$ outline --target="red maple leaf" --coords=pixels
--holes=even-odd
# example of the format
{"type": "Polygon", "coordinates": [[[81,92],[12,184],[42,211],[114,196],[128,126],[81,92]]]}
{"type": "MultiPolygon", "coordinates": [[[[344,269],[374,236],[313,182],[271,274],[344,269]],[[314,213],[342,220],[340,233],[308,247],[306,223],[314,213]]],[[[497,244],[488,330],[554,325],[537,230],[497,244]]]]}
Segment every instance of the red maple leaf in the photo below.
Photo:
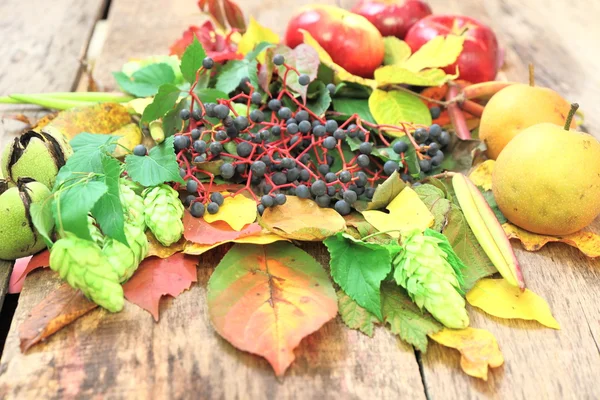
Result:
{"type": "Polygon", "coordinates": [[[237,46],[231,40],[231,33],[226,36],[217,33],[212,21],[208,20],[201,26],[191,26],[183,33],[182,37],[175,42],[170,48],[170,54],[181,57],[188,45],[192,43],[195,35],[202,45],[207,55],[212,58],[216,62],[221,62],[234,59],[240,59],[244,57],[240,54],[236,54],[237,46]]]}
{"type": "Polygon", "coordinates": [[[193,256],[188,256],[182,253],[177,253],[165,259],[155,257],[151,257],[144,260],[140,265],[133,277],[123,285],[124,293],[126,299],[151,313],[157,322],[159,318],[159,303],[162,296],[169,295],[176,297],[185,290],[190,288],[192,283],[197,281],[197,274],[196,267],[198,258],[193,256]]]}
{"type": "Polygon", "coordinates": [[[13,294],[16,293],[20,293],[26,276],[32,271],[41,267],[49,267],[49,258],[50,254],[48,249],[36,254],[37,255],[20,258],[16,260],[10,279],[9,286],[9,293],[13,294]]]}
{"type": "Polygon", "coordinates": [[[216,221],[212,223],[208,223],[202,218],[196,218],[186,211],[183,218],[184,230],[184,236],[186,240],[199,244],[208,245],[230,241],[243,237],[255,235],[259,234],[262,230],[261,226],[256,223],[246,225],[242,230],[238,231],[233,230],[225,221],[216,221]]]}

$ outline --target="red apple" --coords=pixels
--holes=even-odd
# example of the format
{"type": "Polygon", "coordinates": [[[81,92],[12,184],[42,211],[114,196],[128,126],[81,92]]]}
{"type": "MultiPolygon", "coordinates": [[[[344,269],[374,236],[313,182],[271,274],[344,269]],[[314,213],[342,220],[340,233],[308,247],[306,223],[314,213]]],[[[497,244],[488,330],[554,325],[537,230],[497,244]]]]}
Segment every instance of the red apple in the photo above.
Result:
{"type": "Polygon", "coordinates": [[[476,20],[465,16],[433,15],[424,18],[419,21],[411,28],[406,36],[405,40],[414,52],[430,40],[437,36],[450,34],[465,35],[465,40],[463,50],[456,63],[444,68],[447,73],[454,73],[458,65],[461,79],[474,83],[494,80],[497,74],[499,53],[497,39],[491,28],[476,20]]]}
{"type": "Polygon", "coordinates": [[[286,44],[293,48],[304,42],[301,29],[308,31],[332,58],[334,62],[353,74],[368,78],[372,77],[375,70],[382,64],[384,55],[384,46],[383,39],[377,28],[364,17],[334,6],[318,5],[313,5],[302,8],[293,16],[288,25],[286,35],[286,44]]]}
{"type": "Polygon", "coordinates": [[[408,31],[416,22],[425,17],[432,14],[432,10],[427,3],[421,0],[361,0],[351,11],[365,17],[378,29],[383,36],[394,36],[403,40],[408,31]]]}

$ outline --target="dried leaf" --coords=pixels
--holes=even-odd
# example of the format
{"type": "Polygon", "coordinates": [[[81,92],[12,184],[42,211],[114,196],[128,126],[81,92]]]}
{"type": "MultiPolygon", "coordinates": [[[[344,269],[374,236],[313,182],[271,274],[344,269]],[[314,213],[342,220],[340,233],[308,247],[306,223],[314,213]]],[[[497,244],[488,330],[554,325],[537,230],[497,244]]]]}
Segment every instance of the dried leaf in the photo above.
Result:
{"type": "Polygon", "coordinates": [[[546,243],[553,242],[561,242],[576,248],[588,257],[593,258],[600,257],[600,235],[587,231],[579,231],[572,234],[561,236],[551,236],[538,234],[527,231],[507,222],[502,225],[504,231],[510,239],[519,239],[526,251],[537,251],[543,247],[546,243]]]}
{"type": "Polygon", "coordinates": [[[333,209],[319,207],[314,201],[307,199],[301,199],[295,196],[287,196],[287,200],[285,204],[275,207],[267,208],[259,222],[265,228],[274,233],[287,239],[309,241],[321,241],[328,237],[345,230],[345,220],[333,209]]]}
{"type": "Polygon", "coordinates": [[[339,313],[342,320],[350,329],[356,329],[370,337],[373,336],[375,325],[379,323],[378,319],[372,314],[349,297],[342,289],[337,291],[339,313]]]}
{"type": "Polygon", "coordinates": [[[8,293],[13,294],[20,293],[26,276],[32,271],[41,267],[49,267],[49,253],[48,249],[36,254],[37,255],[20,258],[15,261],[9,283],[8,293]]]}
{"type": "Polygon", "coordinates": [[[95,303],[87,299],[82,292],[74,289],[65,283],[53,291],[32,309],[28,317],[19,327],[20,348],[23,353],[38,342],[42,341],[88,312],[98,307],[95,303]]]}
{"type": "Polygon", "coordinates": [[[49,133],[54,133],[58,132],[71,139],[78,134],[84,132],[99,134],[110,134],[128,124],[131,123],[131,117],[127,110],[126,106],[116,103],[102,103],[96,105],[85,107],[80,107],[60,112],[56,117],[45,126],[42,130],[49,133]]]}
{"type": "Polygon", "coordinates": [[[511,285],[503,279],[482,279],[467,293],[466,298],[470,304],[481,309],[487,313],[496,317],[509,319],[514,318],[528,320],[535,320],[548,327],[555,329],[560,329],[560,325],[553,316],[548,304],[544,299],[528,289],[523,292],[518,288],[511,285]]]}
{"type": "Polygon", "coordinates": [[[248,225],[239,231],[235,231],[226,223],[222,221],[217,221],[211,224],[205,221],[204,218],[194,218],[187,210],[183,217],[184,231],[184,235],[185,239],[191,242],[204,245],[212,245],[240,238],[246,236],[256,235],[262,230],[261,226],[255,223],[248,225]]]}
{"type": "Polygon", "coordinates": [[[182,253],[177,253],[166,259],[154,257],[145,259],[140,265],[131,279],[123,285],[124,294],[126,299],[151,313],[157,322],[159,318],[159,303],[162,296],[169,295],[176,297],[185,290],[190,288],[193,282],[197,282],[197,257],[189,256],[182,253]]]}
{"type": "Polygon", "coordinates": [[[174,254],[183,251],[187,242],[183,236],[179,241],[172,244],[171,246],[167,247],[161,244],[150,230],[146,230],[146,236],[149,243],[149,250],[146,258],[155,256],[161,258],[168,258],[174,254]]]}
{"type": "Polygon", "coordinates": [[[471,173],[470,171],[469,177],[474,184],[479,187],[486,191],[492,190],[492,175],[495,164],[495,160],[487,160],[475,167],[471,173]]]}
{"type": "Polygon", "coordinates": [[[362,211],[363,215],[368,222],[381,232],[388,231],[395,231],[387,233],[396,239],[400,235],[398,231],[404,231],[414,229],[418,229],[422,231],[431,226],[434,222],[434,217],[415,191],[409,187],[405,187],[386,208],[390,213],[373,210],[362,211]]]}
{"type": "Polygon", "coordinates": [[[497,342],[493,334],[486,330],[473,328],[468,328],[461,330],[444,329],[438,333],[430,334],[430,338],[444,346],[457,349],[461,354],[460,365],[464,372],[469,375],[487,381],[488,371],[488,367],[495,368],[501,366],[504,362],[504,358],[498,347],[497,342]]]}
{"type": "Polygon", "coordinates": [[[227,193],[223,193],[225,197],[224,202],[220,207],[218,213],[214,214],[205,213],[204,220],[209,223],[212,223],[216,221],[222,221],[231,226],[233,230],[238,231],[242,230],[245,225],[253,223],[256,219],[257,215],[257,210],[255,201],[246,197],[242,194],[238,194],[232,197],[227,193]]]}
{"type": "MultiPolygon", "coordinates": [[[[275,43],[279,43],[279,36],[270,29],[261,25],[251,16],[248,27],[238,44],[238,52],[245,55],[254,49],[256,45],[262,42],[275,43]]],[[[265,62],[265,52],[256,57],[261,64],[265,62]]]]}
{"type": "Polygon", "coordinates": [[[208,284],[208,306],[210,319],[217,332],[238,349],[265,357],[272,366],[277,376],[282,376],[295,358],[293,350],[303,338],[319,329],[322,325],[336,316],[338,310],[335,292],[325,271],[320,264],[304,251],[288,243],[275,243],[264,246],[237,244],[226,254],[213,273],[208,284]]]}
{"type": "Polygon", "coordinates": [[[375,80],[363,78],[352,74],[334,62],[331,57],[310,34],[308,31],[302,31],[304,38],[304,43],[309,45],[318,51],[320,61],[333,71],[338,81],[341,81],[357,83],[364,86],[375,88],[377,84],[375,80]]]}
{"type": "Polygon", "coordinates": [[[289,240],[272,233],[267,230],[263,230],[260,234],[250,236],[246,236],[209,245],[198,244],[190,242],[186,242],[183,251],[184,253],[192,255],[199,255],[219,246],[226,243],[240,243],[264,245],[273,243],[279,241],[287,241],[289,240]]]}

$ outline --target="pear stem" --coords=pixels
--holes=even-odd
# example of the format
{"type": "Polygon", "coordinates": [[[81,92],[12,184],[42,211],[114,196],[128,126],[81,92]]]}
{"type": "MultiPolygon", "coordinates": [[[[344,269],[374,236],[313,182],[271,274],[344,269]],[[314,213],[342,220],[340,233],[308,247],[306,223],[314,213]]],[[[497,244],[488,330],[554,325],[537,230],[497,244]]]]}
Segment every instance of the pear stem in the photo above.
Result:
{"type": "Polygon", "coordinates": [[[531,63],[529,65],[529,85],[532,87],[536,86],[535,85],[535,70],[534,65],[535,64],[531,63]]]}
{"type": "Polygon", "coordinates": [[[570,127],[575,114],[577,111],[579,107],[578,103],[572,103],[571,106],[571,108],[567,117],[564,127],[565,130],[568,131],[570,130],[570,127]]]}

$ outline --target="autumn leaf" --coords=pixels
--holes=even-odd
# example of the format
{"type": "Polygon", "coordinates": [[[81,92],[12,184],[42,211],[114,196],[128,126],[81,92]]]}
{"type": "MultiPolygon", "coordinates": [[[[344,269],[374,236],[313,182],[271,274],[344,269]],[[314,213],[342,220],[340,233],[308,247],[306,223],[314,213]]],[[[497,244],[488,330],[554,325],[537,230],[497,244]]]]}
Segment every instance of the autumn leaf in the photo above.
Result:
{"type": "Polygon", "coordinates": [[[159,303],[162,296],[169,295],[176,297],[185,290],[190,288],[192,283],[197,281],[197,273],[196,268],[197,262],[197,258],[180,253],[177,253],[166,259],[163,259],[155,257],[147,258],[142,262],[131,279],[123,285],[124,294],[126,299],[151,313],[157,322],[159,318],[159,303]]]}
{"type": "MultiPolygon", "coordinates": [[[[249,23],[246,31],[242,36],[238,44],[238,53],[245,55],[252,51],[256,46],[262,42],[275,43],[279,43],[279,36],[269,28],[263,26],[256,21],[251,15],[249,23]]],[[[265,53],[258,55],[257,59],[261,64],[265,62],[265,53]]]]}
{"type": "Polygon", "coordinates": [[[214,214],[206,213],[204,216],[204,220],[209,223],[220,221],[226,222],[233,230],[238,231],[242,230],[244,226],[252,223],[256,220],[257,214],[256,202],[242,194],[238,194],[232,197],[227,193],[223,193],[224,197],[224,202],[220,207],[218,213],[214,214]]]}
{"type": "Polygon", "coordinates": [[[386,245],[397,241],[387,234],[381,233],[368,222],[366,220],[363,215],[357,212],[353,212],[344,217],[347,226],[346,233],[350,234],[354,237],[358,239],[377,233],[378,234],[366,239],[367,242],[376,243],[386,245]],[[356,232],[356,235],[353,235],[352,232],[356,232]]]}
{"type": "Polygon", "coordinates": [[[487,313],[496,317],[509,319],[514,318],[528,320],[535,320],[548,327],[555,329],[560,329],[560,325],[553,316],[548,304],[545,300],[527,288],[523,292],[518,288],[511,285],[503,279],[482,279],[467,293],[466,298],[470,304],[481,309],[487,313]]]}
{"type": "Polygon", "coordinates": [[[191,242],[204,245],[212,245],[236,239],[242,237],[258,234],[262,230],[261,226],[255,223],[248,225],[239,231],[235,231],[226,223],[222,221],[216,221],[210,225],[204,218],[194,218],[187,210],[183,216],[184,234],[185,239],[191,242]]]}
{"type": "Polygon", "coordinates": [[[334,72],[337,81],[341,81],[357,83],[364,86],[375,88],[377,84],[375,80],[363,78],[352,74],[334,62],[331,57],[311,35],[310,33],[304,30],[301,30],[304,37],[304,43],[309,45],[315,49],[319,55],[320,61],[334,72]]]}
{"type": "Polygon", "coordinates": [[[240,238],[225,241],[214,244],[207,245],[190,242],[186,242],[183,251],[184,253],[192,255],[199,255],[219,246],[226,243],[238,243],[255,244],[264,245],[273,243],[279,241],[287,241],[289,240],[272,233],[264,229],[258,234],[249,236],[238,237],[240,238]]]}
{"type": "Polygon", "coordinates": [[[415,191],[409,187],[405,187],[386,207],[389,213],[373,210],[362,211],[363,217],[380,232],[394,231],[387,234],[397,239],[400,235],[399,231],[405,231],[413,229],[417,229],[423,231],[434,223],[434,217],[415,191]]]}
{"type": "Polygon", "coordinates": [[[412,71],[417,72],[427,68],[438,68],[445,67],[455,62],[463,50],[464,36],[449,35],[437,36],[427,42],[405,62],[401,65],[406,69],[412,71]]]}
{"type": "Polygon", "coordinates": [[[451,209],[451,202],[445,198],[445,194],[441,189],[429,184],[425,184],[418,186],[414,189],[415,191],[434,217],[434,223],[430,229],[440,232],[446,223],[446,218],[451,209]]]}
{"type": "Polygon", "coordinates": [[[403,340],[412,345],[422,352],[426,352],[427,348],[427,335],[438,332],[442,329],[442,325],[437,321],[428,313],[423,311],[410,299],[405,290],[394,283],[386,282],[381,286],[382,310],[383,315],[386,324],[389,324],[391,332],[397,335],[403,340]]]}
{"type": "Polygon", "coordinates": [[[293,351],[304,337],[318,330],[322,325],[336,316],[338,310],[335,292],[324,269],[307,253],[289,243],[280,242],[264,246],[237,244],[226,254],[213,273],[208,284],[208,308],[211,322],[218,333],[238,349],[262,356],[271,364],[277,376],[282,376],[295,358],[293,351]]]}
{"type": "Polygon", "coordinates": [[[294,240],[313,241],[321,241],[345,229],[345,220],[335,210],[328,208],[321,208],[314,201],[307,199],[301,199],[295,196],[287,196],[287,200],[285,204],[275,207],[267,208],[259,222],[264,227],[270,231],[282,237],[294,240]]]}
{"type": "Polygon", "coordinates": [[[412,52],[410,46],[404,41],[392,36],[388,37],[384,37],[384,44],[385,48],[384,59],[384,65],[402,64],[410,57],[412,52]]]}
{"type": "Polygon", "coordinates": [[[469,177],[474,184],[479,187],[486,191],[492,190],[492,175],[495,164],[495,160],[486,160],[475,168],[470,172],[469,177]]]}
{"type": "Polygon", "coordinates": [[[133,152],[134,147],[142,143],[143,136],[138,124],[131,123],[126,125],[125,125],[113,132],[110,133],[115,136],[120,136],[117,145],[113,154],[116,157],[122,157],[130,153],[126,150],[133,152]]]}
{"type": "MultiPolygon", "coordinates": [[[[405,182],[401,178],[397,171],[394,171],[385,181],[376,187],[371,201],[367,203],[366,208],[368,210],[373,210],[386,207],[406,186],[405,182]]],[[[358,212],[362,210],[361,208],[357,208],[358,212]]]]}
{"type": "Polygon", "coordinates": [[[377,83],[378,87],[383,87],[391,85],[400,85],[402,84],[418,86],[441,86],[458,77],[458,73],[454,74],[447,74],[444,70],[435,68],[416,72],[409,70],[398,65],[389,65],[378,68],[374,73],[374,77],[377,83]]]}
{"type": "Polygon", "coordinates": [[[55,118],[42,128],[43,132],[54,133],[59,133],[70,139],[80,133],[85,132],[100,134],[111,134],[115,131],[132,122],[126,106],[116,103],[103,103],[91,106],[75,108],[60,112],[55,118]]]}
{"type": "Polygon", "coordinates": [[[183,236],[179,241],[167,247],[158,241],[154,235],[150,230],[146,230],[146,235],[149,245],[149,249],[146,258],[155,256],[161,258],[168,258],[174,254],[183,251],[187,242],[183,236]]]}
{"type": "Polygon", "coordinates": [[[34,255],[17,259],[14,264],[9,283],[8,293],[13,294],[20,293],[26,276],[35,269],[42,267],[49,267],[49,250],[45,250],[34,255]]]}
{"type": "MultiPolygon", "coordinates": [[[[372,92],[369,98],[369,109],[378,124],[392,125],[396,126],[402,122],[414,124],[431,125],[432,119],[428,108],[420,99],[412,94],[397,90],[391,91],[386,91],[377,89],[372,92]]],[[[385,133],[397,137],[404,136],[404,132],[398,132],[390,130],[385,133]]]]}
{"type": "Polygon", "coordinates": [[[504,358],[498,347],[497,342],[493,334],[486,330],[468,327],[462,330],[454,330],[445,328],[440,332],[428,335],[430,338],[444,346],[457,349],[461,354],[460,365],[464,372],[469,375],[487,381],[488,373],[488,367],[492,368],[496,368],[500,366],[504,363],[504,358]]]}
{"type": "Polygon", "coordinates": [[[373,336],[375,325],[379,323],[379,320],[372,314],[353,300],[342,290],[337,291],[339,313],[342,320],[350,329],[356,329],[370,337],[373,336]]]}
{"type": "MultiPolygon", "coordinates": [[[[294,68],[299,72],[289,71],[285,65],[275,66],[275,68],[282,79],[286,75],[286,85],[301,96],[303,100],[306,100],[308,87],[299,83],[299,74],[306,74],[312,82],[317,76],[320,62],[318,53],[314,48],[306,44],[299,44],[296,48],[292,49],[284,45],[279,45],[273,49],[273,53],[269,52],[269,54],[278,54],[283,56],[285,60],[285,64],[294,68]]],[[[271,59],[266,63],[272,63],[271,59]]]]}
{"type": "Polygon", "coordinates": [[[98,306],[98,305],[86,298],[82,292],[74,289],[65,283],[52,292],[33,308],[27,318],[19,327],[20,348],[23,353],[37,343],[46,339],[50,336],[77,319],[98,306]]]}

